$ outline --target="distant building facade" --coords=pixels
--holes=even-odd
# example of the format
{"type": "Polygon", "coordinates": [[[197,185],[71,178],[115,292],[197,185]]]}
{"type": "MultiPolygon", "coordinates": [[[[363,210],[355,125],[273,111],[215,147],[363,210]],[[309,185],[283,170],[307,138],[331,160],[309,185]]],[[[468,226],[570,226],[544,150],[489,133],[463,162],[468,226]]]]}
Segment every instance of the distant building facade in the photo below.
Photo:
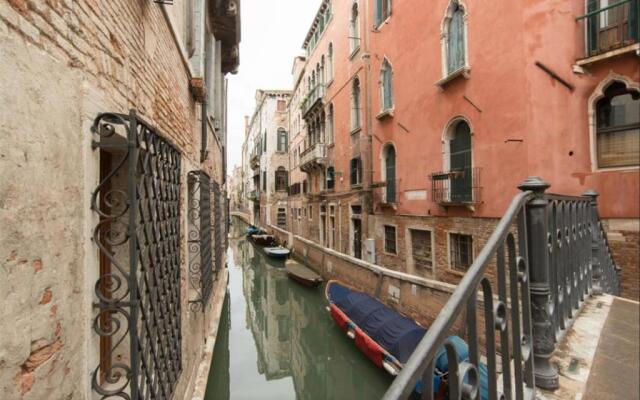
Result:
{"type": "Polygon", "coordinates": [[[247,123],[243,152],[246,163],[243,159],[243,172],[245,176],[245,184],[248,188],[248,200],[253,203],[249,206],[254,223],[264,225],[272,224],[287,229],[287,197],[289,186],[289,124],[287,108],[291,92],[284,90],[257,90],[256,95],[256,107],[252,116],[247,123]]]}
{"type": "Polygon", "coordinates": [[[226,286],[225,255],[226,217],[225,186],[227,73],[235,73],[239,62],[240,0],[174,2],[117,0],[106,2],[80,0],[51,2],[1,1],[0,8],[0,86],[4,99],[0,108],[0,147],[5,150],[0,158],[0,250],[3,275],[0,284],[5,321],[0,328],[0,393],[4,399],[184,398],[203,397],[212,355],[205,345],[213,340],[226,286]]]}

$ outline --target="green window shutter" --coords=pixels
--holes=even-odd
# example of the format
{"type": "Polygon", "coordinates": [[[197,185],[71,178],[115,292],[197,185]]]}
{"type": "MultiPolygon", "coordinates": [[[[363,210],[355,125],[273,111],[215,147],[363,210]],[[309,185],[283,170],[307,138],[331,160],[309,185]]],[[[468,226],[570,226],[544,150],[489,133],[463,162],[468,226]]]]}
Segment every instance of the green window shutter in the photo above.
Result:
{"type": "Polygon", "coordinates": [[[629,38],[636,41],[640,40],[640,8],[639,6],[640,0],[632,0],[629,4],[629,18],[628,22],[629,26],[629,38]]]}
{"type": "Polygon", "coordinates": [[[376,26],[380,25],[382,22],[382,2],[387,0],[376,0],[375,3],[375,22],[376,26]]]}
{"type": "MultiPolygon", "coordinates": [[[[590,55],[595,53],[598,49],[598,38],[599,22],[600,14],[596,14],[588,18],[587,23],[587,38],[588,42],[587,47],[590,55]]],[[[595,11],[599,9],[599,0],[588,0],[587,7],[587,12],[589,13],[595,11]]]]}

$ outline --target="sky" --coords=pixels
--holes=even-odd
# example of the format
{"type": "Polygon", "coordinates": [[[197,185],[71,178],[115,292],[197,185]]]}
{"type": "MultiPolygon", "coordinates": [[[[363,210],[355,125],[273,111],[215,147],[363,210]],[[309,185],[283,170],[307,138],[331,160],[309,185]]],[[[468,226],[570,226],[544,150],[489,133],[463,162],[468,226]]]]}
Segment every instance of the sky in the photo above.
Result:
{"type": "Polygon", "coordinates": [[[322,0],[241,0],[241,22],[240,65],[237,75],[228,75],[228,170],[230,174],[233,167],[241,164],[241,148],[244,135],[244,115],[252,116],[255,104],[255,93],[257,89],[292,89],[292,79],[291,70],[294,57],[303,53],[302,44],[322,0]]]}

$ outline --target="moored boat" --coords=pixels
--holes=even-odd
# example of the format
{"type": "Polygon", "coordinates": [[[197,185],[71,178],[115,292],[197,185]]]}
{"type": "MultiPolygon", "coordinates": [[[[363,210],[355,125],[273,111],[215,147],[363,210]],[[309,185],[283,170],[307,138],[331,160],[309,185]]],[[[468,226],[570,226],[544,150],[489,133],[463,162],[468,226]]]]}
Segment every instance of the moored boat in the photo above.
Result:
{"type": "Polygon", "coordinates": [[[316,286],[322,282],[322,277],[309,268],[296,261],[292,260],[288,260],[285,264],[285,268],[289,277],[293,280],[307,287],[312,287],[316,286]]]}
{"type": "Polygon", "coordinates": [[[266,234],[254,234],[249,237],[255,242],[253,243],[255,243],[261,246],[269,247],[273,247],[276,246],[277,242],[277,238],[275,236],[266,234]]]}
{"type": "Polygon", "coordinates": [[[273,258],[287,258],[290,254],[290,250],[284,247],[280,246],[276,247],[268,247],[264,249],[265,253],[269,256],[273,258]]]}
{"type": "MultiPolygon", "coordinates": [[[[349,338],[354,340],[356,346],[376,365],[394,376],[400,372],[428,330],[411,319],[392,309],[365,293],[353,289],[336,281],[329,281],[326,287],[325,294],[329,303],[328,311],[338,327],[346,333],[349,338]]],[[[448,357],[444,347],[439,350],[433,377],[433,384],[434,394],[443,393],[446,389],[448,374],[448,357]]],[[[459,362],[468,361],[468,348],[464,340],[456,336],[451,336],[446,340],[455,347],[459,362]]],[[[479,399],[488,400],[487,369],[482,363],[479,367],[479,399]]],[[[412,398],[421,394],[423,385],[421,381],[415,387],[412,398]]]]}

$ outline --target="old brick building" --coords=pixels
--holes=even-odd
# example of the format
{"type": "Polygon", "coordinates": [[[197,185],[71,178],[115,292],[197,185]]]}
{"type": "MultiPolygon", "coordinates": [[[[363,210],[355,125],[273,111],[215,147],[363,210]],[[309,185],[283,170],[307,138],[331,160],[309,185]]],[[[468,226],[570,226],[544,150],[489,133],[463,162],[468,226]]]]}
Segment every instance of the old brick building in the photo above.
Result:
{"type": "Polygon", "coordinates": [[[418,1],[367,0],[323,1],[302,44],[306,54],[293,60],[293,91],[289,107],[291,158],[289,204],[291,232],[324,247],[395,270],[431,280],[457,283],[482,248],[525,176],[539,175],[552,184],[550,192],[579,195],[592,188],[599,193],[600,216],[604,219],[616,262],[622,267],[623,295],[638,300],[639,248],[640,83],[637,0],[615,6],[609,2],[568,2],[550,0],[537,3],[505,4],[496,23],[495,7],[485,8],[477,1],[439,0],[427,7],[418,1]]]}
{"type": "Polygon", "coordinates": [[[2,264],[0,286],[5,323],[0,328],[0,391],[2,399],[85,399],[102,397],[177,398],[203,394],[226,280],[224,252],[225,232],[226,74],[235,72],[239,62],[240,0],[175,2],[67,0],[51,1],[12,0],[0,2],[0,249],[2,264]]]}

